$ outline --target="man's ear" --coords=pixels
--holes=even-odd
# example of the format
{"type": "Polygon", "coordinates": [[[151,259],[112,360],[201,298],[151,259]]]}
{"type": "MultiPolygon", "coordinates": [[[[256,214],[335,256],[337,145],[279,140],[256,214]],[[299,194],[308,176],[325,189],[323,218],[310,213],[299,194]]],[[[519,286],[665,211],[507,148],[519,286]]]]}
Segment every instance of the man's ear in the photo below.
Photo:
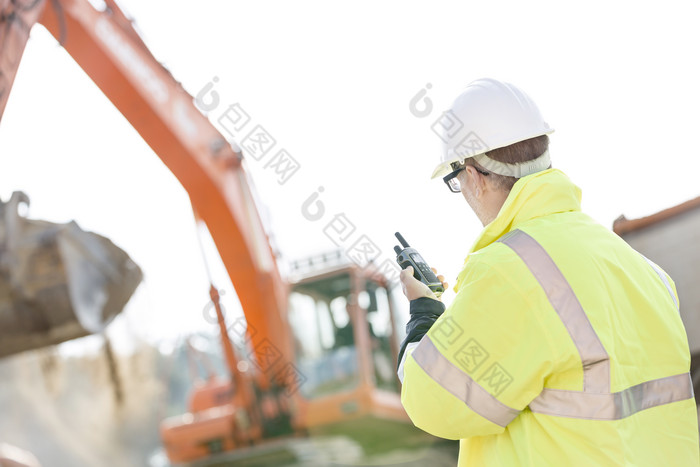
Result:
{"type": "Polygon", "coordinates": [[[465,172],[467,172],[467,182],[470,187],[472,192],[477,199],[481,197],[485,193],[486,189],[486,181],[484,176],[476,170],[476,168],[468,164],[465,168],[465,172]]]}

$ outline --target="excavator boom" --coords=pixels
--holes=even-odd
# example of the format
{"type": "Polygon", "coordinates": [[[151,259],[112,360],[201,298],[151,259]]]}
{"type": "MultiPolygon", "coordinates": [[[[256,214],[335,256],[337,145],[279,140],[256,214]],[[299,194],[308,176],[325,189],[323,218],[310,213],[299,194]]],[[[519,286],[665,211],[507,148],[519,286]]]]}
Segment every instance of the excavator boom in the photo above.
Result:
{"type": "Polygon", "coordinates": [[[279,274],[274,256],[260,220],[241,161],[242,155],[234,151],[225,139],[195,106],[192,98],[162,65],[153,57],[129,21],[114,1],[107,1],[105,11],[98,10],[87,0],[20,1],[16,0],[0,0],[0,64],[0,119],[32,25],[38,21],[52,34],[130,123],[176,177],[188,193],[197,216],[206,224],[216,245],[246,316],[252,346],[257,349],[272,345],[289,361],[293,360],[288,336],[283,330],[286,297],[285,286],[279,274]]]}

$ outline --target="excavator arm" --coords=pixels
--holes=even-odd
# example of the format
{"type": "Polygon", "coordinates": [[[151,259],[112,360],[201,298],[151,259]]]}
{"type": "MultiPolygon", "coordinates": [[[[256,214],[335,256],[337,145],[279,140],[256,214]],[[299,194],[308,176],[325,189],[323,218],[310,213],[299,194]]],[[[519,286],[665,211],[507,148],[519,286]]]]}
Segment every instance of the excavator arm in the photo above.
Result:
{"type": "Polygon", "coordinates": [[[195,106],[192,98],[163,66],[153,57],[127,18],[113,0],[107,0],[105,10],[99,11],[87,0],[0,0],[0,120],[32,25],[39,21],[52,34],[130,123],[176,177],[188,193],[196,214],[208,227],[244,311],[253,348],[262,349],[272,346],[283,355],[280,361],[293,362],[290,338],[285,330],[286,290],[276,265],[276,261],[253,200],[240,153],[235,152],[225,139],[195,106]]]}
{"type": "Polygon", "coordinates": [[[0,0],[0,122],[2,117],[10,92],[32,25],[36,23],[42,11],[44,0],[28,2],[21,2],[17,0],[0,0]]]}

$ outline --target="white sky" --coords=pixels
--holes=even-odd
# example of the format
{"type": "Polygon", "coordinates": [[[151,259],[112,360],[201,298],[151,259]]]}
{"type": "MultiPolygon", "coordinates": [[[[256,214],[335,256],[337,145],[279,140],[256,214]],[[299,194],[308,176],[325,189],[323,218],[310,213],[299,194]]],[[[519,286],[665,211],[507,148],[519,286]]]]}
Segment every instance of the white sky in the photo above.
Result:
{"type": "MultiPolygon", "coordinates": [[[[550,137],[553,162],[584,190],[584,210],[609,228],[616,216],[640,217],[700,195],[697,181],[700,70],[697,66],[698,8],[697,2],[585,2],[429,2],[227,1],[120,0],[155,55],[193,95],[215,76],[222,104],[209,115],[216,119],[228,104],[238,103],[302,164],[299,172],[282,187],[264,164],[249,160],[249,167],[284,261],[335,248],[321,230],[334,213],[343,213],[392,259],[393,231],[400,230],[434,267],[453,279],[481,226],[462,198],[428,177],[439,158],[439,141],[429,127],[468,82],[486,76],[512,82],[530,94],[556,132],[550,137]],[[321,185],[327,216],[312,223],[301,216],[301,203],[321,185]],[[408,101],[428,83],[434,110],[426,119],[410,114],[408,101]]],[[[147,338],[171,337],[195,330],[212,330],[200,313],[208,300],[208,287],[186,192],[146,144],[45,30],[36,26],[26,50],[0,129],[0,197],[6,201],[13,190],[23,190],[32,198],[30,217],[62,222],[74,219],[84,228],[107,236],[127,251],[143,269],[147,278],[116,327],[147,338]]],[[[215,267],[216,284],[226,290],[228,307],[234,309],[232,288],[219,264],[215,267]]]]}

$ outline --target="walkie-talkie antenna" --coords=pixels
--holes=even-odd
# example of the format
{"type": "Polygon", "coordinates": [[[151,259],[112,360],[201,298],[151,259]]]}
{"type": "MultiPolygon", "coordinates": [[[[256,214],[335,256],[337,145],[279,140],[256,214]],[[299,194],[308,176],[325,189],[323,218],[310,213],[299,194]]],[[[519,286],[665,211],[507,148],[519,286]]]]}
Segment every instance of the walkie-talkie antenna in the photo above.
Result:
{"type": "Polygon", "coordinates": [[[395,235],[401,244],[404,248],[408,248],[410,246],[399,232],[396,232],[395,235]]]}

